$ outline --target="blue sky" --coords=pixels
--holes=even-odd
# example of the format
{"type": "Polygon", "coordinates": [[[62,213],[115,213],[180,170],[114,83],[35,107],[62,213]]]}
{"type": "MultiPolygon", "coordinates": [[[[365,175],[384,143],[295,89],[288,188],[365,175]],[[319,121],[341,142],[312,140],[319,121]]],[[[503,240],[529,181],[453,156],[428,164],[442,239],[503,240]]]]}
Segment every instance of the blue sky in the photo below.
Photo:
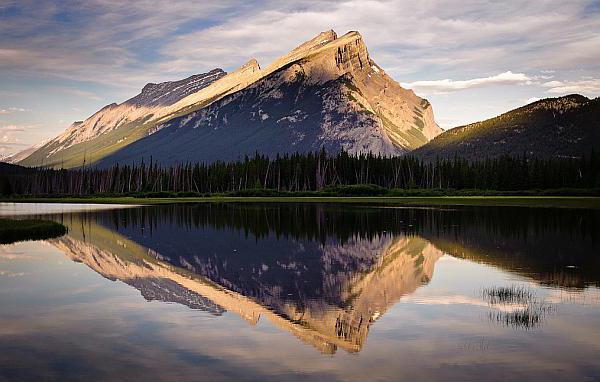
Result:
{"type": "Polygon", "coordinates": [[[396,80],[432,102],[436,119],[442,127],[447,128],[491,117],[535,99],[574,93],[595,97],[600,96],[600,1],[427,1],[380,0],[362,1],[164,1],[146,0],[125,2],[117,0],[57,1],[0,0],[0,155],[12,153],[56,135],[74,121],[84,119],[106,104],[123,101],[135,95],[146,83],[178,79],[218,67],[229,71],[255,57],[262,66],[323,30],[334,29],[340,34],[356,29],[363,35],[372,58],[396,80]]]}

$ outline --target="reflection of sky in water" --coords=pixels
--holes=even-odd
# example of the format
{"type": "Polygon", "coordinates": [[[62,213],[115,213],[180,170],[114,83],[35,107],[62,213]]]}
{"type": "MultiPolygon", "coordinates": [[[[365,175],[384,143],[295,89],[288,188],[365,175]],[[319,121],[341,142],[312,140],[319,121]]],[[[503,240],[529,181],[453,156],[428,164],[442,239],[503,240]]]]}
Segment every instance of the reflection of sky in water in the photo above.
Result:
{"type": "MultiPolygon", "coordinates": [[[[600,292],[597,287],[569,288],[542,286],[533,278],[494,266],[461,259],[449,255],[435,256],[432,278],[394,301],[369,328],[366,341],[358,353],[338,351],[333,355],[323,355],[307,342],[296,337],[287,329],[262,316],[254,326],[232,310],[217,316],[176,303],[147,302],[136,289],[120,281],[112,281],[91,270],[89,265],[73,262],[54,245],[43,242],[27,242],[0,247],[0,378],[19,379],[44,375],[55,379],[67,373],[80,378],[92,376],[96,379],[174,378],[218,380],[232,378],[243,380],[262,379],[282,380],[291,379],[373,380],[377,379],[448,380],[502,380],[529,379],[578,380],[600,376],[600,292]],[[496,324],[488,319],[489,311],[513,309],[490,306],[481,293],[482,288],[520,285],[555,309],[537,328],[522,330],[496,324]]],[[[368,249],[381,238],[361,239],[368,249]]],[[[102,241],[91,237],[88,232],[87,243],[102,246],[102,241]]],[[[262,285],[272,285],[275,281],[265,278],[262,285]]],[[[121,258],[125,259],[133,252],[122,252],[121,258]]],[[[117,235],[112,240],[128,240],[117,235]]],[[[130,242],[120,241],[132,250],[130,242]]],[[[252,239],[259,247],[262,240],[252,239]]],[[[397,240],[403,235],[390,235],[397,240]]]]}
{"type": "Polygon", "coordinates": [[[2,202],[0,205],[0,216],[17,216],[34,215],[51,214],[75,212],[106,210],[121,208],[134,208],[134,205],[101,204],[86,204],[82,203],[74,204],[48,203],[10,203],[2,202]]]}

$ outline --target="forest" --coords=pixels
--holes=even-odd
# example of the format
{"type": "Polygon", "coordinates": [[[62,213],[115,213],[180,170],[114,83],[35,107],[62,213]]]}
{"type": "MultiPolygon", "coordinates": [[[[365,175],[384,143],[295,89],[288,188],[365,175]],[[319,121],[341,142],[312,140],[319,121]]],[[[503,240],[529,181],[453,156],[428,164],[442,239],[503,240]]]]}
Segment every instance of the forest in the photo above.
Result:
{"type": "Polygon", "coordinates": [[[388,157],[367,154],[351,155],[343,151],[333,156],[322,151],[313,153],[282,155],[271,158],[258,154],[235,162],[186,163],[165,167],[150,158],[137,164],[124,164],[106,168],[89,167],[69,170],[63,169],[24,168],[17,166],[2,166],[0,173],[0,194],[7,196],[82,196],[105,195],[162,196],[191,196],[221,194],[248,196],[321,194],[319,195],[404,195],[413,190],[449,193],[453,190],[490,190],[499,194],[527,190],[588,190],[582,194],[596,194],[600,186],[600,154],[593,152],[584,158],[532,159],[525,156],[470,161],[460,158],[425,161],[414,156],[388,157]]]}

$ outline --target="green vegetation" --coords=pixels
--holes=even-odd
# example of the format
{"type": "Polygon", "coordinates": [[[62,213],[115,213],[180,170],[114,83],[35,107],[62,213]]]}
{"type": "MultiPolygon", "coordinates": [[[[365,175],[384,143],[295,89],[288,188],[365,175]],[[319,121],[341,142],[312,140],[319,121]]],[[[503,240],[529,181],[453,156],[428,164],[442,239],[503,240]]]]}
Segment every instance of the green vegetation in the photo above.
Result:
{"type": "Polygon", "coordinates": [[[85,142],[76,144],[60,151],[60,154],[50,155],[48,153],[58,148],[59,144],[55,142],[50,143],[43,148],[37,151],[23,161],[22,163],[27,166],[61,167],[68,168],[78,167],[91,164],[146,136],[151,129],[155,126],[155,122],[144,124],[145,120],[140,120],[131,122],[125,124],[119,128],[101,135],[95,139],[85,142]]]}
{"type": "Polygon", "coordinates": [[[456,156],[470,160],[486,158],[497,158],[507,154],[518,155],[526,155],[531,158],[559,158],[578,157],[599,149],[600,135],[600,98],[590,100],[580,95],[570,95],[564,97],[544,99],[519,108],[487,120],[454,128],[444,132],[426,144],[414,151],[414,155],[431,160],[442,158],[450,159],[456,156]]]}
{"type": "MultiPolygon", "coordinates": [[[[394,137],[394,134],[398,136],[407,143],[408,143],[408,147],[417,148],[427,143],[427,138],[423,135],[421,131],[416,128],[405,131],[399,128],[383,115],[382,114],[378,114],[384,125],[384,127],[391,135],[391,139],[397,141],[397,138],[394,137]]],[[[402,144],[405,142],[397,142],[402,144]]]]}
{"type": "Polygon", "coordinates": [[[423,120],[421,118],[415,117],[414,119],[414,123],[421,131],[423,130],[425,126],[423,120]]]}
{"type": "MultiPolygon", "coordinates": [[[[318,196],[347,196],[344,187],[356,187],[354,195],[366,195],[359,189],[371,185],[390,190],[390,196],[460,195],[494,195],[510,193],[520,195],[545,195],[542,191],[520,191],[525,190],[570,190],[558,195],[572,195],[572,189],[584,189],[589,191],[577,191],[576,195],[598,195],[592,189],[600,189],[600,152],[585,158],[554,160],[532,160],[525,158],[502,157],[497,159],[472,162],[460,159],[427,162],[411,156],[387,157],[369,154],[351,155],[345,152],[332,156],[322,151],[299,154],[281,155],[271,158],[258,154],[234,162],[182,163],[165,168],[152,160],[132,165],[118,165],[108,168],[90,168],[69,170],[6,168],[3,189],[9,189],[12,195],[47,196],[91,196],[95,195],[172,196],[182,193],[186,196],[200,196],[235,193],[255,189],[275,190],[283,196],[314,192],[319,192],[318,196]],[[327,192],[333,186],[338,192],[327,192]]],[[[376,196],[383,194],[379,191],[367,195],[376,196]]]]}
{"type": "Polygon", "coordinates": [[[26,220],[0,219],[0,244],[10,244],[18,241],[33,240],[41,240],[58,237],[63,235],[67,232],[67,228],[63,225],[59,223],[51,221],[30,219],[26,220]]]}
{"type": "Polygon", "coordinates": [[[506,157],[478,162],[471,162],[459,159],[426,162],[414,157],[385,157],[367,154],[353,155],[343,152],[331,157],[323,151],[316,153],[286,155],[270,158],[258,154],[251,158],[233,162],[189,163],[163,167],[154,162],[104,168],[91,168],[72,170],[34,169],[0,163],[0,191],[8,201],[37,201],[119,203],[147,204],[183,202],[314,202],[369,203],[397,205],[475,205],[598,208],[600,203],[600,153],[592,154],[589,158],[554,160],[534,160],[506,157]]]}
{"type": "Polygon", "coordinates": [[[343,83],[348,89],[361,95],[363,95],[363,94],[359,88],[348,78],[347,77],[343,77],[342,82],[343,80],[343,83]]]}

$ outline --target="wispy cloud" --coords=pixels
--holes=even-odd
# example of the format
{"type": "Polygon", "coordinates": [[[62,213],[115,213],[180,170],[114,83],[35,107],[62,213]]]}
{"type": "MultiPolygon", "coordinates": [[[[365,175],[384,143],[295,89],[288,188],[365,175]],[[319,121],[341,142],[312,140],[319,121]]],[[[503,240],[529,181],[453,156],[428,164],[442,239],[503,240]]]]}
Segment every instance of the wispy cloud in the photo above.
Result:
{"type": "Polygon", "coordinates": [[[154,52],[162,43],[187,30],[200,28],[216,21],[219,15],[227,16],[231,13],[227,10],[236,3],[229,0],[199,3],[192,1],[169,1],[149,0],[130,2],[107,0],[44,2],[24,0],[14,4],[0,13],[0,51],[0,69],[25,76],[35,73],[42,75],[72,80],[87,81],[126,87],[164,77],[154,63],[163,59],[154,52]]]}
{"type": "Polygon", "coordinates": [[[15,107],[7,107],[9,108],[0,109],[0,115],[13,114],[11,113],[22,112],[28,111],[27,109],[15,107]]]}
{"type": "Polygon", "coordinates": [[[21,277],[26,275],[29,273],[23,272],[15,272],[8,270],[0,270],[0,277],[21,277]]]}
{"type": "Polygon", "coordinates": [[[406,87],[412,89],[418,92],[426,93],[447,93],[467,89],[495,85],[515,85],[532,84],[532,78],[523,73],[515,73],[508,71],[493,76],[463,80],[453,80],[449,79],[435,80],[417,81],[410,83],[402,83],[406,87]]]}
{"type": "Polygon", "coordinates": [[[590,78],[588,79],[584,79],[569,81],[551,81],[543,83],[542,86],[546,88],[548,93],[559,94],[575,93],[579,93],[599,95],[600,93],[600,79],[596,78],[590,78]]]}
{"type": "Polygon", "coordinates": [[[0,154],[6,155],[14,153],[15,151],[19,151],[31,145],[30,143],[23,140],[23,134],[27,133],[29,129],[34,129],[40,127],[37,125],[29,125],[7,124],[0,124],[0,154]]]}

